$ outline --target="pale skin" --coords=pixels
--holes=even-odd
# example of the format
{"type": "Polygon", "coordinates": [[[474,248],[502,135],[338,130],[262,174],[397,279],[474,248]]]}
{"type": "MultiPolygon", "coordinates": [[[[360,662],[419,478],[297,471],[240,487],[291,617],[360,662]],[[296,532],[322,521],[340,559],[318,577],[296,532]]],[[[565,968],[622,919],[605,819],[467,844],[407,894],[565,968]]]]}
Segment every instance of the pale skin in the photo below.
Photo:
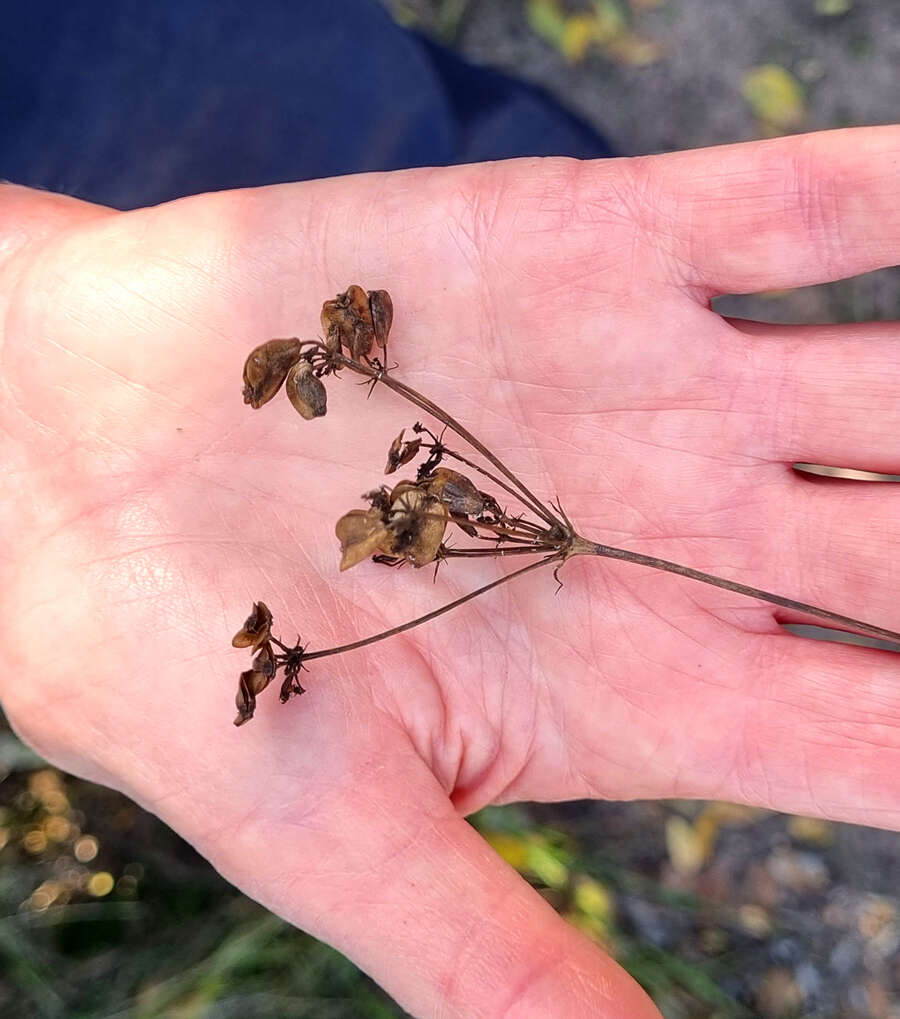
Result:
{"type": "Polygon", "coordinates": [[[269,603],[279,636],[320,648],[366,636],[420,615],[522,563],[450,561],[439,574],[364,564],[340,575],[333,522],[378,483],[390,439],[421,415],[382,388],[369,401],[350,375],[328,382],[328,417],[303,422],[282,396],[257,412],[241,404],[241,365],[250,348],[272,336],[316,337],[320,304],[352,282],[390,290],[396,310],[390,349],[400,377],[449,410],[546,499],[559,498],[581,535],[697,567],[898,630],[898,545],[894,486],[809,483],[789,470],[796,460],[900,473],[897,324],[780,327],[728,322],[709,309],[711,296],[829,281],[900,262],[900,127],[838,132],[629,161],[533,160],[366,176],[207,195],[127,214],[9,185],[0,189],[0,475],[1,700],[19,734],[59,766],[123,790],[174,827],[249,895],[348,954],[416,1016],[657,1016],[654,1006],[608,956],[563,921],[463,820],[484,804],[524,799],[710,797],[893,828],[900,822],[900,664],[891,653],[799,640],[779,628],[776,608],[630,564],[577,558],[563,568],[559,595],[549,570],[531,574],[423,627],[364,650],[311,664],[306,694],[283,707],[270,687],[247,726],[232,727],[237,676],[250,659],[229,645],[256,598],[269,603]]]}

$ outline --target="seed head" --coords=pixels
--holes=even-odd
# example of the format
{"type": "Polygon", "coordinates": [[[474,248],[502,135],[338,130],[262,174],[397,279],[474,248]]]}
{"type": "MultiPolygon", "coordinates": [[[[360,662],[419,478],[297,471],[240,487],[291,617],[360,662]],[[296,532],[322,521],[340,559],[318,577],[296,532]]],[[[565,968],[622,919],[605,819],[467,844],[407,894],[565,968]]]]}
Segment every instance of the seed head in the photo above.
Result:
{"type": "Polygon", "coordinates": [[[243,402],[257,409],[273,398],[277,393],[291,368],[299,360],[301,348],[300,341],[296,338],[270,340],[256,347],[246,359],[243,371],[243,402]]]}

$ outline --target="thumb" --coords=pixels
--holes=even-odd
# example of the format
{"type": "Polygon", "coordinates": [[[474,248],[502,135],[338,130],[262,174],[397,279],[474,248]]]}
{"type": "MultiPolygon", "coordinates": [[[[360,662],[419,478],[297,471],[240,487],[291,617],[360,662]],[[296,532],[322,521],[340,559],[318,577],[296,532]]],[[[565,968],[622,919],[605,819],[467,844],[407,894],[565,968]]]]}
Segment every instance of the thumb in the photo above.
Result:
{"type": "Polygon", "coordinates": [[[638,984],[611,958],[562,919],[536,891],[502,860],[460,815],[423,761],[411,749],[394,760],[370,759],[366,776],[354,768],[353,788],[332,803],[333,822],[288,817],[252,832],[244,828],[230,847],[243,860],[268,858],[271,866],[248,887],[246,875],[232,875],[228,860],[213,860],[220,870],[273,910],[339,949],[376,979],[406,1009],[416,1016],[473,1017],[602,1017],[608,1019],[659,1019],[659,1012],[638,984]],[[276,864],[274,847],[283,847],[287,859],[276,864]]]}

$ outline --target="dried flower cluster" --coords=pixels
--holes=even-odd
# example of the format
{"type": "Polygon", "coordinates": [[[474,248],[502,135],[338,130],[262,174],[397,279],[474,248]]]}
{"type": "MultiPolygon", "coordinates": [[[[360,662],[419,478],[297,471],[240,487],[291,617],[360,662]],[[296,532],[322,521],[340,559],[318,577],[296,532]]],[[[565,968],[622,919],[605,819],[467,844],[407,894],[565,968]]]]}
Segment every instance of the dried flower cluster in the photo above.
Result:
{"type": "Polygon", "coordinates": [[[232,645],[237,648],[249,648],[256,653],[250,669],[241,673],[236,701],[238,713],[234,724],[238,726],[252,718],[255,710],[256,696],[266,688],[281,668],[285,670],[285,678],[281,692],[281,702],[287,701],[293,694],[302,694],[304,690],[297,677],[303,665],[303,648],[298,645],[290,649],[271,635],[272,614],[264,602],[256,602],[243,626],[233,638],[232,645]],[[280,653],[275,650],[275,645],[280,649],[280,653]]]}
{"type": "Polygon", "coordinates": [[[272,635],[272,614],[263,602],[257,602],[232,643],[255,654],[250,669],[241,673],[236,701],[238,726],[253,718],[257,697],[282,670],[281,702],[305,691],[297,677],[308,661],[357,649],[420,625],[532,570],[552,565],[555,576],[562,563],[579,554],[622,560],[675,574],[802,613],[900,645],[900,634],[849,617],[652,556],[583,539],[576,531],[560,506],[541,502],[499,458],[437,404],[392,376],[373,351],[385,351],[393,319],[393,304],[386,290],[367,291],[353,284],[323,306],[321,316],[325,339],[302,341],[296,338],[269,340],[252,350],[243,367],[243,401],[256,409],[268,403],[284,385],[290,403],[304,419],[311,420],[327,413],[327,396],[323,379],[346,369],[392,391],[445,426],[440,437],[418,421],[412,428],[414,438],[406,439],[404,428],[390,444],[384,474],[391,475],[424,455],[415,477],[379,486],[362,497],[369,507],[349,510],[337,522],[335,531],[340,547],[340,570],[349,569],[369,559],[392,567],[408,563],[417,568],[451,559],[517,556],[539,557],[530,563],[431,612],[379,634],[336,647],[310,652],[298,642],[289,647],[272,635]],[[474,452],[467,456],[442,441],[449,429],[474,452]],[[469,474],[488,480],[496,495],[480,489],[469,474]],[[460,534],[477,543],[455,547],[450,536],[460,534]],[[512,499],[519,506],[514,514],[502,506],[499,499],[512,499]],[[444,465],[445,459],[468,469],[468,474],[444,465]]]}

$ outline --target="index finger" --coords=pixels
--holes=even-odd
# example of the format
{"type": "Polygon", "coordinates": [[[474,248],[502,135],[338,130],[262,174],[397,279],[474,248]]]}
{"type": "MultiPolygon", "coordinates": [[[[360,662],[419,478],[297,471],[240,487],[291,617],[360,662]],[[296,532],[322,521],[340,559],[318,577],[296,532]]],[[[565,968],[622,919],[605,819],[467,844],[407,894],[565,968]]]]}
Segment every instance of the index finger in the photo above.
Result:
{"type": "Polygon", "coordinates": [[[636,161],[637,195],[643,208],[635,211],[683,283],[715,293],[743,293],[827,282],[900,263],[900,126],[838,130],[650,157],[636,161]]]}

